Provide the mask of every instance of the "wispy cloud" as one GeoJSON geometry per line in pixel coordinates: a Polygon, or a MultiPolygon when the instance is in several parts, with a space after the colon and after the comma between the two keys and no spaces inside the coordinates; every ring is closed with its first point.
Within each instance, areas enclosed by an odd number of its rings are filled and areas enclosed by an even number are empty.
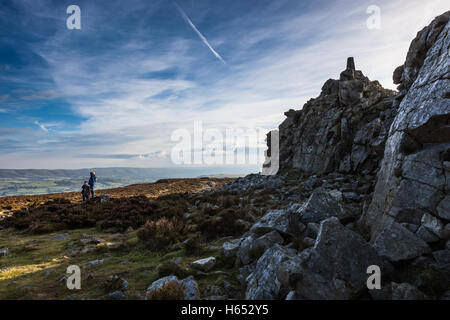
{"type": "Polygon", "coordinates": [[[36,121],[33,123],[40,127],[41,130],[47,132],[48,132],[48,131],[47,127],[43,124],[42,124],[37,121],[36,121]]]}
{"type": "MultiPolygon", "coordinates": [[[[242,1],[230,6],[220,1],[212,7],[210,0],[190,2],[189,11],[197,13],[194,20],[203,19],[207,34],[215,35],[213,43],[227,43],[227,69],[213,59],[207,60],[200,58],[211,54],[199,44],[189,28],[179,28],[177,23],[183,23],[171,4],[163,1],[130,0],[133,5],[124,6],[122,1],[111,0],[106,8],[96,2],[79,0],[83,10],[90,13],[90,18],[85,20],[81,32],[73,33],[55,23],[55,31],[19,47],[29,49],[39,63],[11,69],[23,70],[26,77],[0,73],[0,91],[11,96],[0,108],[12,111],[0,115],[0,164],[5,167],[53,167],[158,166],[163,167],[171,164],[167,157],[175,143],[171,139],[172,131],[181,128],[192,130],[194,121],[203,121],[205,128],[263,128],[269,130],[277,127],[284,120],[283,112],[291,108],[299,109],[310,98],[318,95],[323,84],[329,77],[336,78],[344,68],[347,56],[355,56],[357,66],[372,80],[378,79],[383,86],[393,88],[392,71],[404,61],[409,44],[419,30],[448,7],[447,0],[378,1],[382,11],[382,30],[366,29],[366,4],[357,1],[311,1],[305,10],[301,1],[260,1],[261,6],[242,1]],[[23,100],[26,96],[38,97],[52,89],[60,95],[57,100],[47,93],[47,99],[23,100]],[[10,124],[28,130],[1,132],[1,128],[8,128],[10,124]],[[64,125],[51,127],[57,120],[64,125]],[[117,15],[117,19],[111,20],[111,11],[117,15]],[[68,105],[65,110],[61,105],[62,101],[68,105]],[[43,84],[41,78],[52,80],[43,84]],[[109,30],[98,29],[100,24],[109,30]],[[324,6],[313,8],[319,2],[324,6]],[[398,28],[408,24],[410,28],[398,28]]],[[[38,12],[40,7],[53,8],[28,1],[31,12],[38,12]]],[[[183,18],[202,40],[189,18],[180,11],[183,18]]],[[[28,36],[32,28],[21,31],[28,36]]]]}
{"type": "Polygon", "coordinates": [[[174,1],[173,2],[177,9],[180,13],[183,18],[196,33],[199,37],[203,43],[204,43],[217,59],[219,59],[222,63],[226,64],[225,60],[221,57],[221,56],[210,44],[206,38],[198,29],[191,20],[182,8],[174,1]]]}

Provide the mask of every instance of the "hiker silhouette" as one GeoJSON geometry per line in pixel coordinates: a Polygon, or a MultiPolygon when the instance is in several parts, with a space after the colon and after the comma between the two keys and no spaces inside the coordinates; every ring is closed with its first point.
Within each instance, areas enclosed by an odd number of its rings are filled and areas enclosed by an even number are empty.
{"type": "Polygon", "coordinates": [[[95,196],[94,193],[94,187],[97,181],[97,180],[94,169],[90,173],[90,178],[88,183],[89,185],[92,198],[93,200],[95,196]]]}

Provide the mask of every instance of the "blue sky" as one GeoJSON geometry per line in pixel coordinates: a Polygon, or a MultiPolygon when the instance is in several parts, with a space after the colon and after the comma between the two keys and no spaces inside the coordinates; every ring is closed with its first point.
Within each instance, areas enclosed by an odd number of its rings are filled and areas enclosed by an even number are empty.
{"type": "Polygon", "coordinates": [[[432,0],[381,1],[267,0],[226,1],[206,0],[181,1],[133,0],[124,1],[0,0],[0,168],[69,168],[118,166],[157,167],[172,165],[169,154],[175,142],[171,141],[171,133],[180,128],[191,130],[197,120],[209,128],[252,128],[275,129],[284,118],[283,112],[291,108],[299,109],[310,98],[317,96],[323,83],[329,78],[336,78],[344,68],[347,56],[354,56],[357,67],[373,80],[379,80],[385,87],[394,88],[391,78],[394,68],[403,63],[409,44],[417,32],[431,21],[433,17],[449,9],[448,1],[432,0]],[[81,30],[70,30],[66,28],[67,7],[73,3],[81,8],[81,30]],[[366,9],[371,4],[381,8],[381,29],[368,29],[366,9]]]}

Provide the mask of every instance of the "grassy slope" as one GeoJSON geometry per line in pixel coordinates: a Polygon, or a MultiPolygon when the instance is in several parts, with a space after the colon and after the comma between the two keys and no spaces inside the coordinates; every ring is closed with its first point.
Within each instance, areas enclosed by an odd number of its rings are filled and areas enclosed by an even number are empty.
{"type": "MultiPolygon", "coordinates": [[[[186,268],[186,275],[192,274],[196,276],[201,291],[209,284],[214,283],[221,274],[213,272],[220,270],[232,275],[236,270],[220,262],[221,250],[209,247],[221,245],[221,240],[202,244],[203,248],[198,255],[189,255],[181,245],[175,246],[164,252],[154,252],[147,250],[139,243],[136,232],[132,230],[119,234],[107,233],[96,228],[65,230],[50,234],[34,235],[8,228],[0,231],[0,248],[9,248],[8,256],[0,258],[0,299],[64,299],[73,294],[79,299],[106,299],[108,291],[105,287],[108,277],[116,273],[129,282],[130,287],[126,292],[130,298],[137,299],[144,298],[146,288],[162,275],[158,271],[158,266],[176,257],[182,257],[181,267],[186,268]],[[67,266],[74,264],[82,267],[87,262],[99,259],[105,259],[103,264],[92,268],[82,269],[82,290],[69,290],[61,279],[65,276],[67,266]],[[213,255],[219,258],[217,266],[206,275],[201,275],[188,267],[191,261],[213,255]],[[103,243],[96,245],[83,245],[80,240],[86,234],[101,238],[111,245],[103,243]],[[55,240],[51,237],[62,233],[68,233],[69,237],[64,240],[55,240]],[[81,253],[84,248],[87,252],[81,253]]],[[[124,197],[136,195],[144,195],[154,198],[164,194],[188,191],[197,192],[203,190],[208,179],[171,180],[167,183],[157,184],[139,185],[104,191],[114,197],[124,197]]],[[[79,201],[77,193],[55,195],[0,198],[0,206],[6,214],[34,203],[39,204],[59,196],[75,202],[79,201]]],[[[217,187],[230,179],[216,179],[217,187]]]]}

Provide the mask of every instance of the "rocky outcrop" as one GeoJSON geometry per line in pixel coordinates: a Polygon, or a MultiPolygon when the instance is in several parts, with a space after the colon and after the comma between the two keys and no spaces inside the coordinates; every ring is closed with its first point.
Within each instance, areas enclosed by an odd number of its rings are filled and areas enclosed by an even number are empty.
{"type": "Polygon", "coordinates": [[[377,81],[370,81],[360,70],[356,70],[353,58],[348,58],[347,67],[341,74],[339,80],[329,79],[323,86],[320,96],[307,102],[300,111],[290,110],[285,113],[287,119],[279,126],[280,140],[280,172],[293,168],[298,169],[308,174],[321,174],[335,171],[342,172],[373,172],[378,168],[378,164],[382,157],[386,138],[395,110],[391,107],[395,92],[383,88],[377,81]]]}
{"type": "Polygon", "coordinates": [[[394,81],[400,84],[400,92],[396,99],[399,104],[398,111],[390,129],[382,163],[371,204],[360,220],[360,225],[370,231],[372,241],[380,254],[386,255],[393,261],[409,259],[414,256],[430,252],[430,248],[424,242],[433,243],[434,248],[443,248],[449,236],[445,230],[449,224],[450,190],[450,34],[450,11],[434,19],[430,25],[419,32],[411,44],[405,64],[394,72],[394,81]],[[406,237],[393,240],[391,231],[393,227],[406,237]],[[409,230],[403,230],[399,224],[408,226],[409,230]]]}
{"type": "Polygon", "coordinates": [[[298,299],[346,299],[355,298],[366,286],[366,271],[368,266],[373,265],[381,266],[384,274],[390,273],[390,268],[369,244],[359,235],[343,226],[335,216],[322,221],[314,247],[304,250],[299,254],[277,243],[267,250],[257,261],[253,271],[247,278],[246,299],[284,299],[289,292],[290,297],[294,296],[298,299]]]}
{"type": "Polygon", "coordinates": [[[302,110],[285,112],[287,119],[279,126],[280,142],[280,169],[276,177],[247,177],[240,180],[238,186],[227,186],[228,190],[238,192],[268,188],[281,195],[277,207],[271,206],[240,240],[223,246],[228,256],[235,256],[240,266],[239,280],[246,285],[246,299],[353,299],[361,297],[376,299],[446,299],[450,280],[450,60],[450,11],[433,20],[431,24],[418,33],[411,45],[404,65],[396,69],[393,75],[394,83],[399,84],[398,93],[384,89],[375,81],[371,81],[356,69],[353,58],[348,59],[346,68],[337,80],[330,79],[324,84],[320,96],[307,102],[302,110]],[[368,266],[379,266],[384,280],[380,290],[369,290],[366,285],[368,266]],[[297,198],[291,194],[292,190],[298,193],[297,198]],[[297,179],[296,187],[291,185],[297,179]]]}

